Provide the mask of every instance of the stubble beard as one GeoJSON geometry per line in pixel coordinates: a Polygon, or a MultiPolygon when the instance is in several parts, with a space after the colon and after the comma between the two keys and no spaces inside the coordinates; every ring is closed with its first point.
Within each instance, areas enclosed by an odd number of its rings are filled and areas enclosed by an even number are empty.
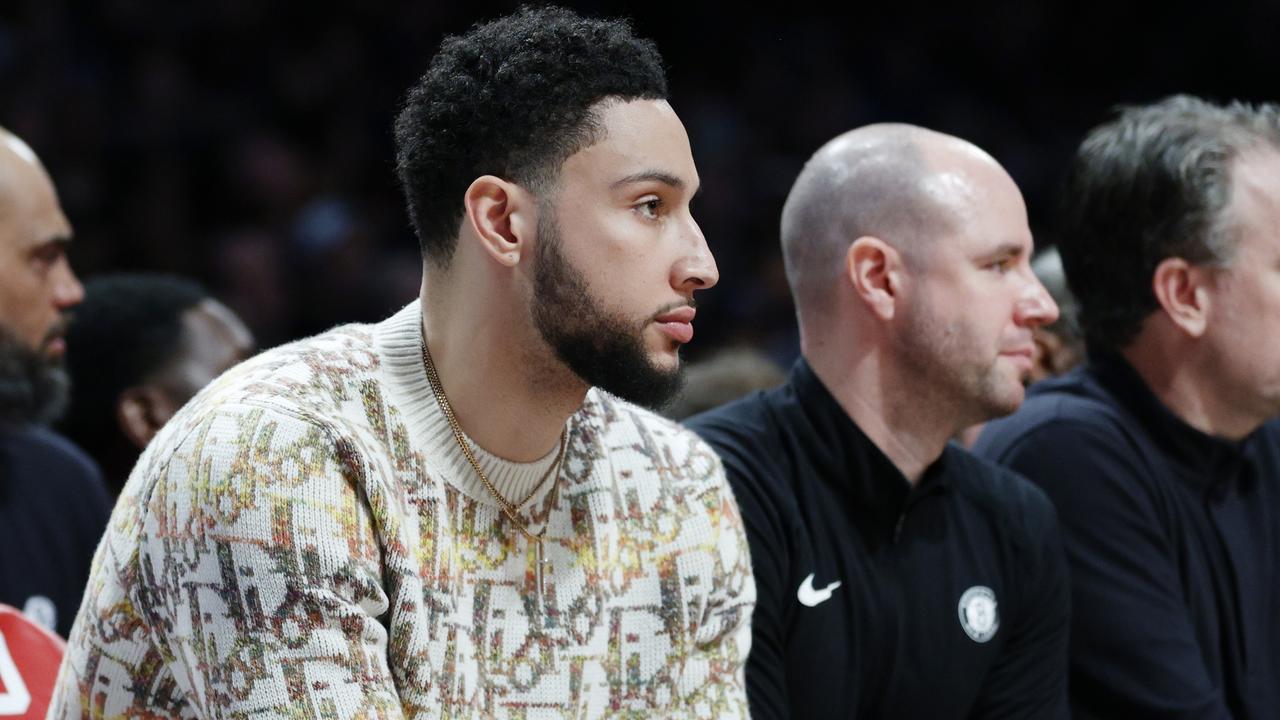
{"type": "Polygon", "coordinates": [[[900,345],[902,363],[919,382],[913,392],[934,409],[953,417],[960,428],[1011,414],[1020,406],[1022,399],[1022,381],[1008,388],[1000,370],[998,354],[985,363],[969,360],[982,356],[981,350],[968,346],[966,339],[970,334],[962,321],[947,322],[940,319],[931,307],[921,307],[909,316],[900,345]]]}
{"type": "Polygon", "coordinates": [[[600,388],[624,400],[653,409],[661,408],[680,391],[683,379],[680,366],[667,369],[656,366],[650,359],[643,341],[643,333],[650,319],[637,321],[603,310],[604,304],[591,294],[585,276],[568,262],[561,252],[559,227],[553,213],[545,206],[539,216],[537,265],[531,314],[538,332],[561,363],[586,384],[600,388]]]}

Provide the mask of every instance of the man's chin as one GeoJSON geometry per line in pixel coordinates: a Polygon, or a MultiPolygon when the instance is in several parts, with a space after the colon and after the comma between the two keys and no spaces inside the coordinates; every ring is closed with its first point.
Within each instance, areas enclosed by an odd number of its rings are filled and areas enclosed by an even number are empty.
{"type": "Polygon", "coordinates": [[[1018,410],[1024,401],[1026,392],[1021,383],[1012,383],[1005,391],[996,396],[989,398],[988,406],[989,418],[994,419],[1010,415],[1018,410]]]}

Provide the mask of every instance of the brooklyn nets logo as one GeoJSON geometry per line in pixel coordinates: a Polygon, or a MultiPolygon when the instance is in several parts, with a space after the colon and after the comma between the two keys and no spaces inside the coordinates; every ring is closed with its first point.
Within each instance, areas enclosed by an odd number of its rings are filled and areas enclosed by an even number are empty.
{"type": "Polygon", "coordinates": [[[985,586],[973,586],[964,592],[960,599],[958,607],[959,620],[963,630],[973,640],[980,643],[988,642],[998,630],[999,624],[996,597],[993,591],[985,586]]]}

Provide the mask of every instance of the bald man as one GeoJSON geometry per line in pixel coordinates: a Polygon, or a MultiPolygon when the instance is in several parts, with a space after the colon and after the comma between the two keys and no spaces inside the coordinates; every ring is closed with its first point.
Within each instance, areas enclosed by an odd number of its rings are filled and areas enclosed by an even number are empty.
{"type": "Polygon", "coordinates": [[[1055,321],[1058,309],[1029,268],[1032,240],[1022,197],[1008,174],[986,152],[958,139],[911,126],[877,125],[848,132],[827,144],[807,163],[788,197],[782,217],[782,249],[798,315],[803,356],[781,388],[747,397],[689,421],[720,454],[744,515],[759,592],[747,678],[752,715],[757,718],[1032,718],[1065,716],[1068,591],[1057,521],[1046,495],[1020,477],[968,454],[947,440],[969,424],[1012,412],[1023,400],[1023,380],[1031,369],[1034,327],[1055,321]]]}
{"type": "Polygon", "coordinates": [[[68,313],[84,294],[67,260],[66,249],[72,233],[51,181],[33,151],[20,139],[0,128],[0,602],[17,607],[43,625],[64,635],[69,631],[86,582],[91,556],[108,519],[109,503],[98,469],[83,452],[43,427],[58,416],[66,402],[67,378],[62,366],[68,313]]]}

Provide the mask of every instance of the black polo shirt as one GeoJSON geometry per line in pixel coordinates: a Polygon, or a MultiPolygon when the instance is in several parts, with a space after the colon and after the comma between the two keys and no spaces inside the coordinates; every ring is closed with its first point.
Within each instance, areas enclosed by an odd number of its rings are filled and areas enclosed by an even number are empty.
{"type": "Polygon", "coordinates": [[[977,452],[1013,468],[1040,484],[1055,502],[1062,521],[1072,580],[1071,696],[1075,711],[1085,717],[1200,718],[1280,718],[1280,425],[1269,423],[1240,443],[1204,435],[1172,414],[1150,391],[1136,371],[1117,355],[1091,355],[1086,367],[1060,379],[1038,385],[1020,412],[988,427],[979,440],[977,452]]]}
{"type": "Polygon", "coordinates": [[[688,421],[721,455],[746,524],[758,592],[747,676],[749,701],[754,718],[1032,718],[1064,716],[1068,614],[1067,577],[1053,509],[1043,493],[1025,480],[950,445],[913,488],[888,458],[858,429],[803,359],[780,389],[756,394],[688,421]]]}

